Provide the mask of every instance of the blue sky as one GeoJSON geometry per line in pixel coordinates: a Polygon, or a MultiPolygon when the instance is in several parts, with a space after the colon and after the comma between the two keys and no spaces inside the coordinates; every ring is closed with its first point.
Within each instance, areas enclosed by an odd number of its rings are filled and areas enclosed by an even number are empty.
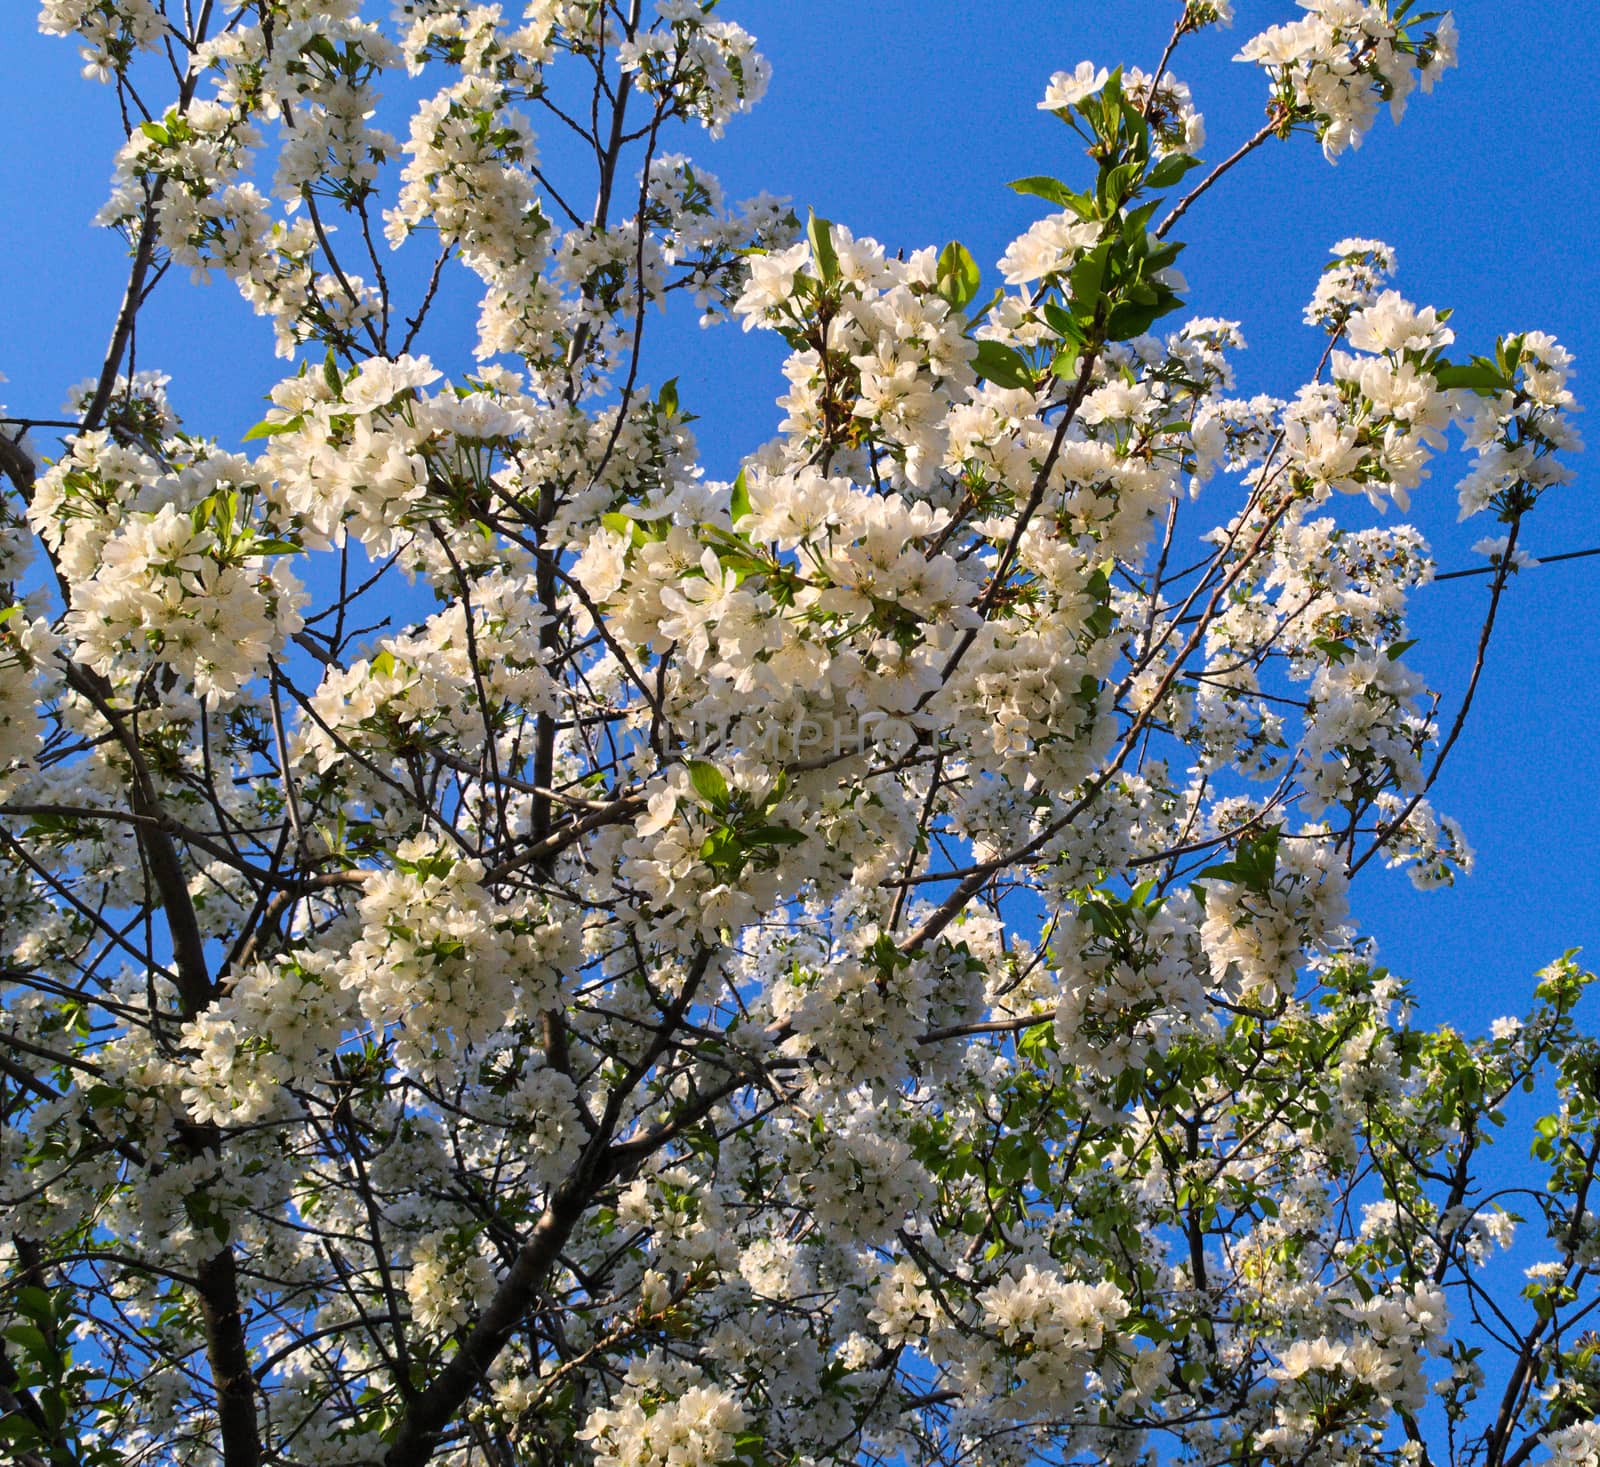
{"type": "MultiPolygon", "coordinates": [[[[1242,389],[1291,393],[1322,347],[1299,316],[1330,243],[1348,234],[1380,237],[1399,250],[1399,287],[1416,300],[1455,307],[1458,342],[1478,350],[1502,330],[1550,329],[1578,354],[1580,399],[1600,377],[1600,285],[1589,232],[1600,211],[1600,121],[1590,103],[1600,47],[1583,5],[1456,4],[1463,64],[1396,129],[1385,120],[1334,169],[1306,139],[1252,158],[1183,222],[1192,311],[1240,319],[1251,348],[1239,365],[1242,389]]],[[[1024,173],[1083,176],[1070,133],[1033,107],[1051,71],[1084,58],[1153,66],[1177,8],[1176,0],[918,0],[725,0],[725,12],[759,36],[776,72],[768,99],[715,145],[695,131],[670,142],[717,172],[734,198],[767,189],[899,248],[963,239],[986,270],[1038,210],[1003,186],[1024,173]]],[[[1477,875],[1453,891],[1420,896],[1390,874],[1364,872],[1353,905],[1392,967],[1412,978],[1428,1015],[1471,1030],[1525,1005],[1531,971],[1564,948],[1583,945],[1600,962],[1600,646],[1594,636],[1600,558],[1528,572],[1511,585],[1474,716],[1437,790],[1437,805],[1462,819],[1479,854],[1477,875]]],[[[0,398],[19,414],[54,415],[69,385],[95,372],[121,290],[121,241],[87,223],[103,198],[119,131],[111,92],[79,79],[73,47],[32,31],[33,5],[14,1],[0,25],[0,278],[4,283],[0,398]]],[[[174,401],[193,427],[231,443],[260,416],[260,397],[284,369],[271,355],[270,334],[223,282],[198,290],[177,277],[163,286],[139,332],[139,364],[172,372],[174,401]]],[[[776,426],[777,345],[770,337],[668,324],[658,378],[676,373],[711,473],[724,476],[776,426]]],[[[1208,117],[1207,157],[1220,158],[1259,124],[1265,92],[1259,73],[1228,59],[1250,33],[1294,13],[1290,0],[1238,0],[1235,28],[1190,41],[1174,63],[1208,117]]],[[[1464,683],[1488,586],[1472,579],[1441,584],[1416,598],[1411,660],[1440,688],[1464,683]]],[[[1581,463],[1578,481],[1524,527],[1534,555],[1600,545],[1592,488],[1600,471],[1581,463]]],[[[1442,465],[1409,516],[1434,542],[1442,569],[1468,565],[1485,522],[1456,526],[1449,465],[1442,465]]],[[[426,346],[448,371],[468,365],[470,311],[462,299],[426,346]]]]}

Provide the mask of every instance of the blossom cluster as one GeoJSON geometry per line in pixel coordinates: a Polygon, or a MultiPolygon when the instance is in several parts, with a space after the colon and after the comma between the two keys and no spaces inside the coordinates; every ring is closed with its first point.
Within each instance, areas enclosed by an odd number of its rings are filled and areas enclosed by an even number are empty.
{"type": "MultiPolygon", "coordinates": [[[[1307,305],[1306,381],[1241,397],[1248,320],[1186,314],[1175,228],[1232,164],[1201,173],[1203,80],[1088,60],[1052,74],[1039,107],[1088,145],[1086,174],[1018,180],[1040,217],[982,266],[959,242],[902,250],[763,194],[736,203],[679,140],[717,138],[762,97],[769,72],[752,36],[713,4],[491,3],[261,0],[227,12],[141,0],[46,0],[43,27],[71,35],[131,108],[103,221],[128,236],[135,305],[170,263],[233,281],[294,367],[233,449],[184,426],[183,387],[113,356],[70,395],[59,453],[6,431],[0,516],[0,1375],[28,1460],[492,1466],[584,1459],[615,1467],[898,1461],[1407,1463],[1431,1392],[1465,1433],[1487,1370],[1459,1301],[1487,1297],[1514,1223],[1480,1185],[1483,1146],[1524,1090],[1560,1092],[1530,1141],[1550,1180],[1526,1232],[1546,1254],[1502,1312],[1511,1413],[1483,1428],[1465,1460],[1595,1463],[1600,1371],[1571,1326],[1593,1305],[1600,1092],[1572,1011],[1588,978],[1567,958],[1541,974],[1530,1013],[1478,1039],[1423,1028],[1359,931],[1356,878],[1376,860],[1434,888],[1471,868],[1469,834],[1431,800],[1456,735],[1414,649],[1410,606],[1435,576],[1424,529],[1452,454],[1469,456],[1446,512],[1491,517],[1485,644],[1539,503],[1571,477],[1574,360],[1552,335],[1520,327],[1471,354],[1448,310],[1401,294],[1394,250],[1372,238],[1336,242],[1307,305]],[[654,374],[653,318],[680,300],[782,352],[775,434],[714,478],[690,429],[705,385],[654,374]],[[463,287],[479,301],[465,362],[434,307],[463,287]]],[[[1272,87],[1268,124],[1245,148],[1311,130],[1331,159],[1454,62],[1452,23],[1388,0],[1302,0],[1303,15],[1243,44],[1272,87]]],[[[1172,49],[1235,8],[1191,0],[1175,17],[1172,49]]]]}

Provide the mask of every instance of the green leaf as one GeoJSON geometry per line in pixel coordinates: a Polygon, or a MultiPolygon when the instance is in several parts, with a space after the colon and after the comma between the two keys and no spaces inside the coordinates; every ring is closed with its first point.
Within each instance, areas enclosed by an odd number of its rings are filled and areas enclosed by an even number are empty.
{"type": "Polygon", "coordinates": [[[1125,98],[1120,103],[1124,133],[1129,142],[1134,161],[1141,169],[1148,164],[1150,153],[1150,129],[1141,109],[1125,98]]]}
{"type": "Polygon", "coordinates": [[[1068,343],[1059,350],[1052,359],[1049,369],[1053,375],[1064,380],[1074,380],[1079,374],[1079,347],[1074,343],[1068,343]]]}
{"type": "Polygon", "coordinates": [[[1107,319],[1106,328],[1107,339],[1113,341],[1128,340],[1145,334],[1158,319],[1172,311],[1178,303],[1175,297],[1150,304],[1125,302],[1113,307],[1107,319]]]}
{"type": "Polygon", "coordinates": [[[609,512],[601,516],[601,526],[629,541],[636,541],[637,522],[627,515],[619,512],[609,512]]]}
{"type": "Polygon", "coordinates": [[[140,123],[140,130],[146,137],[159,144],[165,144],[168,140],[167,130],[160,124],[153,121],[145,121],[140,123]]]}
{"type": "Polygon", "coordinates": [[[35,1285],[26,1285],[18,1291],[15,1300],[16,1308],[31,1320],[47,1322],[54,1320],[55,1314],[53,1301],[48,1291],[35,1285]]]}
{"type": "Polygon", "coordinates": [[[1104,117],[1109,119],[1114,117],[1122,106],[1122,86],[1123,68],[1119,65],[1112,70],[1099,95],[1101,100],[1104,117]]]}
{"type": "Polygon", "coordinates": [[[677,388],[677,377],[664,382],[658,392],[657,405],[661,412],[668,414],[677,414],[679,409],[679,400],[677,388]]]}
{"type": "Polygon", "coordinates": [[[325,35],[318,34],[314,36],[300,48],[300,55],[313,54],[324,60],[331,66],[337,68],[341,60],[339,52],[330,38],[325,35]]]}
{"type": "Polygon", "coordinates": [[[1119,207],[1132,197],[1139,181],[1141,169],[1138,163],[1131,162],[1118,165],[1102,173],[1097,183],[1096,194],[1108,216],[1114,208],[1119,207]]]}
{"type": "Polygon", "coordinates": [[[343,381],[336,362],[333,351],[330,347],[325,357],[323,365],[323,372],[324,378],[333,394],[337,397],[342,395],[343,381]]]}
{"type": "Polygon", "coordinates": [[[22,1415],[19,1410],[0,1417],[0,1442],[8,1442],[19,1449],[34,1447],[43,1441],[39,1428],[22,1415]]]}
{"type": "Polygon", "coordinates": [[[976,297],[982,275],[972,256],[959,241],[949,241],[940,253],[937,264],[936,291],[956,311],[962,310],[976,297]]]}
{"type": "Polygon", "coordinates": [[[1069,276],[1071,291],[1080,319],[1093,315],[1093,309],[1099,298],[1104,280],[1113,240],[1105,239],[1081,257],[1072,267],[1069,276]]]}
{"type": "Polygon", "coordinates": [[[1003,387],[1033,389],[1035,384],[1034,375],[1019,352],[996,341],[985,340],[978,343],[974,366],[981,377],[1003,387]]]}
{"type": "Polygon", "coordinates": [[[1148,249],[1148,226],[1161,200],[1152,200],[1123,215],[1120,233],[1136,255],[1143,255],[1148,249]]]}
{"type": "Polygon", "coordinates": [[[1041,312],[1048,325],[1065,341],[1079,345],[1085,340],[1082,325],[1066,310],[1056,302],[1047,301],[1041,304],[1041,312]]]}
{"type": "Polygon", "coordinates": [[[1387,649],[1386,656],[1391,662],[1396,661],[1417,644],[1417,639],[1409,639],[1394,644],[1387,649]]]}
{"type": "Polygon", "coordinates": [[[251,441],[293,431],[300,425],[297,419],[289,421],[264,421],[255,425],[243,435],[242,441],[251,441]]]}
{"type": "Polygon", "coordinates": [[[1467,389],[1480,394],[1494,394],[1505,390],[1511,386],[1508,376],[1491,363],[1479,359],[1469,364],[1457,365],[1443,363],[1433,369],[1432,374],[1440,389],[1467,389]]]}
{"type": "Polygon", "coordinates": [[[1184,153],[1175,153],[1164,158],[1147,174],[1146,183],[1155,188],[1167,188],[1181,180],[1189,171],[1201,165],[1201,159],[1184,153]]]}
{"type": "Polygon", "coordinates": [[[30,1357],[41,1362],[47,1362],[55,1357],[42,1330],[31,1324],[16,1324],[4,1330],[4,1338],[17,1345],[30,1357]]]}
{"type": "Polygon", "coordinates": [[[831,223],[810,211],[808,215],[807,238],[820,274],[825,283],[830,283],[839,277],[838,259],[831,240],[831,223]]]}
{"type": "Polygon", "coordinates": [[[687,766],[692,784],[697,793],[715,809],[725,808],[731,795],[725,778],[715,765],[703,760],[688,760],[687,766]]]}
{"type": "Polygon", "coordinates": [[[736,526],[741,519],[753,513],[753,507],[748,491],[745,471],[741,469],[733,483],[730,504],[730,522],[736,526]]]}
{"type": "Polygon", "coordinates": [[[1276,868],[1280,831],[1276,826],[1240,839],[1233,859],[1207,868],[1199,873],[1195,880],[1209,879],[1227,881],[1259,894],[1265,894],[1271,887],[1276,868]]]}
{"type": "Polygon", "coordinates": [[[1061,181],[1051,177],[1042,175],[1025,177],[1011,181],[1008,186],[1019,194],[1040,197],[1061,207],[1072,207],[1078,196],[1061,181]]]}
{"type": "Polygon", "coordinates": [[[258,555],[298,554],[303,550],[302,546],[294,542],[282,539],[257,539],[251,543],[249,554],[258,555]]]}
{"type": "Polygon", "coordinates": [[[1151,242],[1147,236],[1144,256],[1146,275],[1151,274],[1162,269],[1171,264],[1187,246],[1181,241],[1159,241],[1151,242]]]}

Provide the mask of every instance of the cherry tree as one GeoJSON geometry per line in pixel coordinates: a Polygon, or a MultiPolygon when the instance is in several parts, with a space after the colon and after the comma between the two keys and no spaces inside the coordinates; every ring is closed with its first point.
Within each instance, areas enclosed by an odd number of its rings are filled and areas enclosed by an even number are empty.
{"type": "Polygon", "coordinates": [[[1165,55],[1058,71],[1041,101],[1081,159],[1071,177],[1018,180],[1041,217],[986,269],[958,242],[897,249],[765,196],[737,203],[684,151],[759,101],[769,65],[716,0],[537,0],[517,6],[346,0],[43,0],[41,25],[74,40],[127,121],[102,222],[128,241],[128,283],[104,353],[58,423],[47,385],[15,382],[0,437],[0,1149],[0,1442],[25,1467],[127,1464],[796,1467],[833,1462],[1600,1465],[1599,1291],[1600,1050],[1573,1017],[1587,976],[1568,954],[1530,980],[1525,1016],[1476,1039],[1422,1027],[1350,916],[1351,883],[1378,864],[1438,887],[1471,865],[1466,836],[1429,796],[1468,716],[1527,515],[1571,474],[1570,354],[1527,321],[1495,341],[1457,343],[1447,312],[1400,295],[1386,244],[1345,238],[1306,272],[1307,375],[1275,397],[1233,395],[1239,324],[1184,314],[1179,230],[1248,155],[1308,139],[1333,160],[1454,64],[1453,23],[1406,0],[1309,0],[1236,48],[1266,83],[1260,130],[1210,149],[1183,66],[1186,38],[1234,19],[1225,0],[1176,4],[1165,55]],[[167,271],[228,279],[269,325],[283,374],[258,425],[232,448],[179,420],[184,386],[133,362],[135,327],[167,271]],[[705,474],[676,381],[645,382],[647,329],[663,307],[782,339],[781,430],[724,483],[705,474]],[[1471,679],[1436,694],[1408,664],[1407,604],[1435,572],[1423,534],[1398,520],[1413,494],[1486,521],[1487,596],[1471,679]],[[464,275],[481,298],[474,343],[438,328],[440,292],[464,275]],[[1469,459],[1453,498],[1425,474],[1457,449],[1469,459]],[[1502,1155],[1532,1146],[1531,1181],[1486,1152],[1507,1121],[1502,1155]],[[1520,1221],[1531,1268],[1496,1266],[1520,1221]]]}

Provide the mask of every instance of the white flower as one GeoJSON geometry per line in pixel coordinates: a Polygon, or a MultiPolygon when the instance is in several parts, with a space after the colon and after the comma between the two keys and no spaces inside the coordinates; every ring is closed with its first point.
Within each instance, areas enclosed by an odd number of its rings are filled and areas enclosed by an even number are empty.
{"type": "Polygon", "coordinates": [[[1543,1434],[1539,1443],[1549,1451],[1551,1467],[1600,1467],[1600,1422],[1585,1422],[1575,1424],[1560,1430],[1543,1434]]]}
{"type": "Polygon", "coordinates": [[[1011,285],[1023,284],[1067,270],[1079,254],[1097,243],[1101,227],[1092,222],[1080,221],[1073,215],[1063,212],[1038,221],[1009,245],[999,263],[1003,278],[1011,285]]]}
{"type": "Polygon", "coordinates": [[[1091,61],[1083,60],[1072,72],[1056,71],[1051,77],[1043,100],[1037,104],[1039,110],[1058,111],[1072,106],[1102,89],[1109,77],[1108,69],[1102,67],[1097,69],[1091,61]]]}
{"type": "Polygon", "coordinates": [[[1394,291],[1384,291],[1373,303],[1351,315],[1347,329],[1347,339],[1357,350],[1375,352],[1397,352],[1405,350],[1427,352],[1450,344],[1455,339],[1453,331],[1443,325],[1433,307],[1418,309],[1394,291]]]}
{"type": "MultiPolygon", "coordinates": [[[[1474,552],[1487,557],[1492,565],[1499,566],[1506,560],[1510,540],[1508,535],[1504,536],[1484,538],[1472,546],[1474,552]]],[[[1538,564],[1536,559],[1519,547],[1510,553],[1510,567],[1513,573],[1530,566],[1538,564]]]]}

